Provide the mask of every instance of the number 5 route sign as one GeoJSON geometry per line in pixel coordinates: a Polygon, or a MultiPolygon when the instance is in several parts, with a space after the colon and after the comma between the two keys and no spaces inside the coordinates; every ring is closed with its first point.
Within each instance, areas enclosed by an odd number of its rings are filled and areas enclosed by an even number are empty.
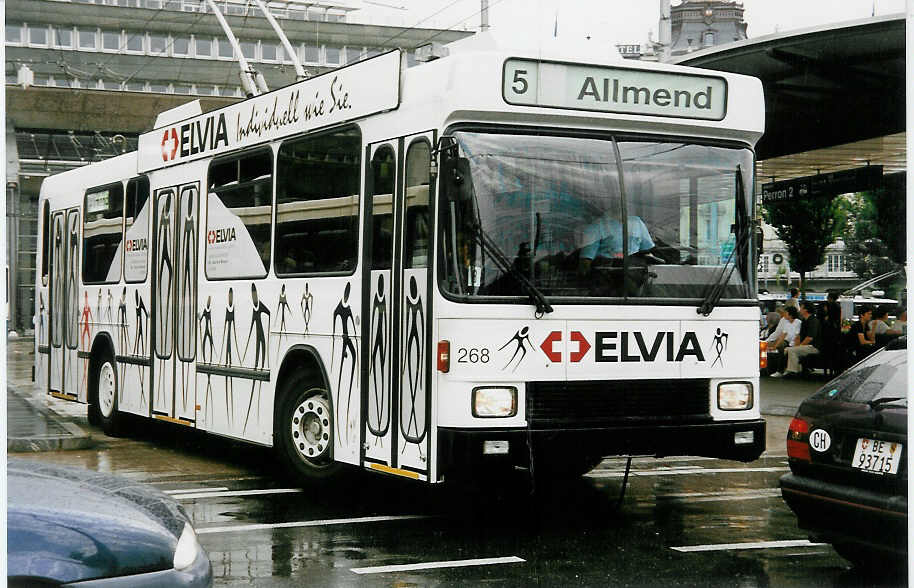
{"type": "Polygon", "coordinates": [[[605,66],[595,66],[512,58],[505,61],[503,76],[503,97],[508,104],[615,113],[710,120],[722,120],[726,114],[727,96],[727,81],[718,76],[689,74],[605,66]]]}

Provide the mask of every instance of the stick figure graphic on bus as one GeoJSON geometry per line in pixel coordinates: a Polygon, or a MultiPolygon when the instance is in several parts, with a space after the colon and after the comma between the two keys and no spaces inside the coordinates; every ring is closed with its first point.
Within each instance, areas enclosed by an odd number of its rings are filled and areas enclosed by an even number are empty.
{"type": "MultiPolygon", "coordinates": [[[[133,355],[141,354],[146,356],[146,349],[144,333],[144,325],[148,318],[149,314],[146,308],[143,300],[139,293],[139,290],[135,290],[136,332],[133,349],[133,355]]],[[[140,403],[145,406],[145,387],[144,383],[145,373],[145,365],[141,364],[137,366],[140,374],[140,403]]]]}
{"type": "Polygon", "coordinates": [[[417,444],[425,434],[425,422],[420,428],[420,417],[416,407],[419,390],[423,388],[422,384],[425,323],[423,304],[418,292],[418,287],[415,276],[410,276],[409,294],[407,298],[405,307],[407,336],[405,349],[407,362],[406,366],[409,383],[409,402],[404,402],[400,412],[401,416],[401,430],[406,440],[417,444]],[[403,419],[403,410],[406,406],[410,409],[408,419],[403,419]]]}
{"type": "Polygon", "coordinates": [[[308,283],[306,281],[300,304],[304,321],[304,335],[308,335],[309,331],[309,324],[312,316],[313,304],[313,296],[309,289],[308,283]]]}
{"type": "Polygon", "coordinates": [[[335,358],[336,324],[338,318],[341,324],[341,330],[342,348],[339,369],[337,389],[339,396],[339,400],[337,404],[337,422],[340,423],[340,408],[342,396],[341,380],[345,364],[349,358],[350,372],[347,390],[346,417],[345,421],[347,433],[345,437],[347,439],[350,426],[349,416],[353,383],[358,360],[357,349],[353,338],[350,334],[350,324],[353,333],[357,332],[352,309],[348,302],[351,286],[347,281],[342,298],[333,312],[333,332],[331,352],[331,373],[333,369],[333,362],[335,358]]]}
{"type": "MultiPolygon", "coordinates": [[[[251,287],[252,306],[253,304],[251,323],[246,344],[243,355],[245,358],[249,346],[252,334],[256,336],[255,349],[255,357],[253,365],[254,370],[269,369],[269,352],[262,320],[262,315],[267,315],[267,330],[269,327],[271,314],[266,304],[258,298],[256,286],[252,282],[251,287]]],[[[257,414],[259,423],[260,411],[259,403],[262,384],[262,380],[252,380],[251,396],[249,402],[243,430],[246,430],[254,397],[255,388],[257,393],[257,414]]]]}
{"type": "Polygon", "coordinates": [[[520,356],[517,360],[512,371],[515,371],[519,365],[523,362],[527,352],[527,344],[533,350],[533,346],[529,338],[529,327],[525,326],[516,332],[514,336],[505,343],[499,350],[500,351],[506,348],[513,342],[517,345],[511,357],[505,365],[503,369],[507,369],[519,354],[520,356]]]}
{"type": "Polygon", "coordinates": [[[728,341],[728,333],[722,332],[720,328],[716,328],[716,334],[713,339],[713,343],[717,356],[710,366],[713,367],[719,362],[722,367],[723,365],[722,358],[722,354],[726,349],[728,341]]]}
{"type": "Polygon", "coordinates": [[[292,311],[287,301],[285,284],[282,284],[277,307],[277,313],[279,317],[279,331],[277,349],[277,354],[281,347],[281,341],[286,328],[285,324],[286,320],[285,315],[286,310],[288,310],[291,317],[292,311]]]}
{"type": "MultiPolygon", "coordinates": [[[[88,351],[88,347],[91,343],[91,332],[90,323],[92,316],[88,300],[88,292],[84,292],[84,299],[85,301],[81,319],[83,326],[81,330],[81,348],[88,351]]],[[[88,357],[84,359],[83,374],[83,381],[82,385],[84,389],[88,380],[88,357]]]]}
{"type": "MultiPolygon", "coordinates": [[[[223,344],[223,351],[220,353],[219,364],[230,368],[233,364],[233,356],[240,348],[237,338],[237,333],[235,325],[233,298],[233,289],[229,287],[222,339],[223,344]],[[234,340],[235,348],[236,352],[233,352],[232,341],[234,340]]],[[[226,374],[225,382],[226,417],[230,427],[233,422],[233,378],[226,374]]]]}
{"type": "Polygon", "coordinates": [[[161,216],[158,228],[157,241],[160,245],[161,254],[158,266],[158,274],[159,280],[158,284],[159,308],[157,312],[159,328],[157,332],[162,339],[157,343],[163,344],[168,340],[171,311],[171,283],[173,276],[173,266],[171,258],[171,199],[172,195],[171,191],[166,191],[164,205],[161,209],[161,216]]]}
{"type": "MultiPolygon", "coordinates": [[[[198,319],[201,324],[201,355],[204,363],[212,363],[213,359],[214,344],[212,334],[212,311],[211,306],[212,296],[207,296],[206,305],[199,315],[198,319]],[[207,346],[207,339],[209,343],[207,346]]],[[[206,377],[207,381],[204,402],[206,408],[210,415],[212,414],[212,403],[211,405],[212,392],[211,373],[207,372],[206,377]]]]}
{"type": "Polygon", "coordinates": [[[371,319],[371,363],[374,412],[369,420],[369,430],[379,438],[385,434],[387,429],[386,388],[386,374],[385,367],[386,363],[387,319],[387,306],[384,289],[384,274],[378,275],[377,290],[372,302],[371,319]]]}
{"type": "Polygon", "coordinates": [[[192,344],[194,315],[193,309],[194,285],[193,274],[195,222],[193,210],[193,190],[183,190],[182,195],[187,201],[187,212],[183,218],[182,247],[181,298],[180,306],[181,312],[180,322],[182,342],[185,349],[190,348],[192,344]]]}

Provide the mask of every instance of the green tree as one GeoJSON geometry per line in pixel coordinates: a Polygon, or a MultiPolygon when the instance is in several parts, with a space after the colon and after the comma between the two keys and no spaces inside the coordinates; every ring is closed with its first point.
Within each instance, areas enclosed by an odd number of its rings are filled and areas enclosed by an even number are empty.
{"type": "Polygon", "coordinates": [[[791,268],[800,273],[800,284],[802,290],[805,286],[805,275],[823,263],[826,247],[835,241],[838,235],[842,217],[840,207],[836,199],[828,196],[818,196],[795,201],[764,204],[762,210],[765,221],[773,227],[779,238],[786,244],[791,268]]]}
{"type": "Polygon", "coordinates": [[[869,279],[901,267],[905,263],[906,253],[905,199],[903,189],[887,181],[885,187],[859,194],[852,199],[854,208],[844,233],[848,263],[852,270],[863,280],[869,279]]]}

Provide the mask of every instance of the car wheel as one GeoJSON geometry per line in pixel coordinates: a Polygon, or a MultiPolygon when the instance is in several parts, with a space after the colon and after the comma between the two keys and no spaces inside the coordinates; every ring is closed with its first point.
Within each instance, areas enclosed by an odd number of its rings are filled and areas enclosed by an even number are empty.
{"type": "Polygon", "coordinates": [[[117,436],[120,431],[121,416],[118,409],[118,385],[116,368],[110,354],[106,354],[101,359],[95,371],[93,380],[94,386],[92,409],[95,413],[94,420],[100,424],[105,434],[111,436],[117,436]]]}
{"type": "Polygon", "coordinates": [[[277,449],[284,462],[290,466],[296,476],[307,480],[326,479],[336,476],[342,468],[342,464],[333,460],[334,423],[332,407],[328,392],[323,387],[308,387],[303,377],[293,377],[283,386],[282,401],[276,426],[279,442],[277,449]]]}
{"type": "MultiPolygon", "coordinates": [[[[905,566],[901,563],[893,563],[890,554],[859,544],[837,542],[831,544],[836,552],[843,558],[852,563],[854,567],[880,577],[893,575],[905,566]]],[[[903,558],[897,561],[904,562],[903,558]]]]}

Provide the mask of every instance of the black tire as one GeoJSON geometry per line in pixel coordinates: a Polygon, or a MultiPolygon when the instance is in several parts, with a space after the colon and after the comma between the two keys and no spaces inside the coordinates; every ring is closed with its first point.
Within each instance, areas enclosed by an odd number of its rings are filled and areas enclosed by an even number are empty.
{"type": "Polygon", "coordinates": [[[863,545],[839,542],[833,542],[832,546],[840,556],[853,564],[854,568],[873,574],[878,577],[889,576],[895,574],[903,567],[903,563],[892,564],[892,562],[904,562],[906,558],[894,556],[891,552],[885,552],[863,545]]]}
{"type": "Polygon", "coordinates": [[[314,387],[312,382],[307,382],[304,375],[293,375],[283,384],[280,394],[281,403],[274,428],[274,439],[279,440],[275,445],[279,457],[290,469],[294,477],[303,481],[328,480],[339,476],[344,465],[333,460],[333,415],[332,404],[327,390],[322,387],[314,387]]]}
{"type": "Polygon", "coordinates": [[[119,384],[117,378],[117,372],[113,357],[110,352],[106,352],[94,363],[94,368],[91,372],[91,391],[90,420],[100,425],[104,433],[109,436],[120,436],[123,417],[119,412],[118,401],[119,384]]]}

